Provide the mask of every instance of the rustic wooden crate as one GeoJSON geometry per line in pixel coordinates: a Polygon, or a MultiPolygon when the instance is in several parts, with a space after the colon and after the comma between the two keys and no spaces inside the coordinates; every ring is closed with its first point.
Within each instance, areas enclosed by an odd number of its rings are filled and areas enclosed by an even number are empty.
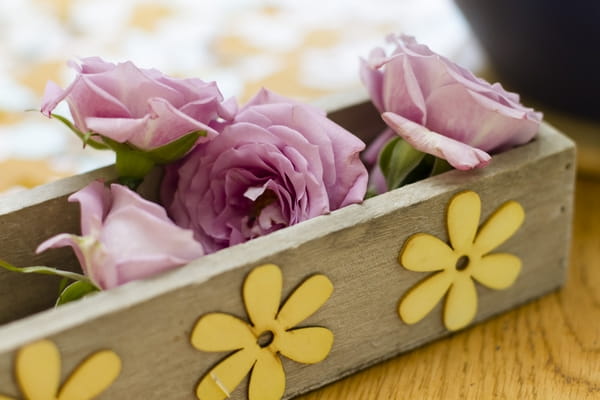
{"type": "MultiPolygon", "coordinates": [[[[496,156],[487,168],[470,172],[452,171],[404,187],[252,241],[206,256],[174,271],[143,281],[139,281],[51,310],[51,304],[56,297],[57,279],[47,276],[26,276],[0,270],[0,345],[0,394],[18,395],[13,373],[15,352],[27,343],[49,337],[61,350],[63,379],[91,352],[110,348],[120,356],[124,367],[119,377],[99,399],[193,399],[198,380],[226,354],[200,352],[190,345],[190,332],[201,315],[211,312],[225,312],[246,319],[240,289],[250,269],[268,262],[279,265],[283,273],[283,299],[303,280],[316,273],[325,274],[332,282],[335,290],[328,302],[300,326],[324,326],[336,336],[330,355],[321,363],[308,366],[284,359],[287,399],[449,334],[442,322],[440,304],[421,323],[407,325],[398,318],[398,303],[403,294],[425,276],[402,268],[397,257],[407,237],[422,231],[446,240],[445,215],[448,202],[458,191],[473,190],[482,197],[482,221],[507,200],[516,200],[525,208],[526,220],[514,236],[497,249],[520,256],[524,266],[514,285],[505,290],[491,290],[478,285],[479,307],[473,324],[560,287],[565,281],[573,207],[575,149],[572,142],[547,124],[542,124],[538,137],[528,144],[496,156]]],[[[66,197],[95,178],[115,176],[111,167],[16,194],[0,197],[0,257],[20,266],[43,264],[77,270],[70,248],[35,255],[33,251],[40,242],[59,232],[78,232],[78,205],[66,202],[66,197]]],[[[333,101],[343,106],[329,113],[332,118],[367,141],[383,127],[378,115],[368,102],[347,96],[333,101]]],[[[245,382],[232,393],[234,399],[246,398],[245,382]]]]}

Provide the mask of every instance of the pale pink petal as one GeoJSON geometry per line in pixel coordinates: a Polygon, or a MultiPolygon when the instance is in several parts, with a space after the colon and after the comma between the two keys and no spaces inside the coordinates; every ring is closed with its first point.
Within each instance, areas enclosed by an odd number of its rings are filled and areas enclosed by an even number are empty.
{"type": "Polygon", "coordinates": [[[391,113],[383,113],[382,116],[386,123],[401,137],[418,150],[446,160],[455,168],[461,170],[466,170],[483,167],[490,163],[491,157],[485,152],[479,149],[475,148],[432,131],[401,116],[391,113]]]}
{"type": "Polygon", "coordinates": [[[156,98],[148,101],[149,113],[140,119],[128,118],[104,118],[90,117],[85,120],[87,126],[93,131],[121,143],[128,142],[143,150],[148,150],[165,145],[188,133],[196,131],[205,131],[206,135],[199,137],[198,143],[206,142],[218,134],[214,129],[192,118],[175,108],[163,99],[156,98]]]}
{"type": "Polygon", "coordinates": [[[379,155],[381,151],[390,140],[397,136],[391,128],[387,128],[382,132],[373,140],[362,154],[362,158],[365,163],[370,167],[375,165],[378,161],[379,155]]]}
{"type": "Polygon", "coordinates": [[[361,59],[360,62],[360,79],[368,91],[373,103],[380,112],[386,111],[384,109],[382,96],[383,90],[383,73],[376,68],[373,68],[368,61],[361,59]]]}
{"type": "Polygon", "coordinates": [[[83,236],[92,235],[96,235],[101,229],[103,221],[111,205],[110,190],[104,186],[103,181],[94,181],[84,188],[68,197],[69,202],[79,202],[81,210],[81,233],[83,236]]]}
{"type": "Polygon", "coordinates": [[[456,84],[445,86],[436,90],[427,100],[427,105],[430,110],[426,126],[430,129],[462,142],[486,151],[492,151],[502,146],[507,147],[528,142],[537,132],[540,122],[527,119],[527,113],[521,110],[508,107],[467,89],[461,85],[456,84]],[[453,101],[447,101],[451,97],[453,101]]]}
{"type": "Polygon", "coordinates": [[[385,65],[383,86],[382,90],[384,105],[384,111],[391,112],[401,115],[408,119],[421,124],[426,120],[427,112],[425,105],[425,100],[409,59],[406,55],[400,55],[395,57],[385,65]]]}
{"type": "Polygon", "coordinates": [[[75,235],[64,233],[52,237],[46,240],[39,245],[36,250],[36,254],[39,254],[48,250],[52,248],[58,248],[70,246],[73,250],[82,268],[83,272],[87,274],[86,259],[81,249],[78,244],[77,239],[81,238],[75,235]]]}
{"type": "Polygon", "coordinates": [[[41,111],[45,116],[50,117],[52,112],[59,102],[60,103],[68,94],[68,91],[64,90],[52,81],[48,81],[46,85],[42,101],[41,111]]]}

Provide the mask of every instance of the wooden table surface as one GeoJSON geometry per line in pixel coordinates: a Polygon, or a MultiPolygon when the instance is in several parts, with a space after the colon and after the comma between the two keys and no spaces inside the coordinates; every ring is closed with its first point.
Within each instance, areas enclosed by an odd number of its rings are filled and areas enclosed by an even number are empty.
{"type": "Polygon", "coordinates": [[[547,399],[600,399],[600,175],[579,175],[577,181],[574,225],[571,260],[568,279],[564,288],[525,305],[461,332],[390,360],[304,396],[301,400],[358,399],[362,400],[379,399],[547,399]]]}

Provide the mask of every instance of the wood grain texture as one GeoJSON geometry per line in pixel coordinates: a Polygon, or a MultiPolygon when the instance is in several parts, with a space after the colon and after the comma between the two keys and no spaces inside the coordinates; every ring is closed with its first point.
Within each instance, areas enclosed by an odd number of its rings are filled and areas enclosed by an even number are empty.
{"type": "MultiPolygon", "coordinates": [[[[300,326],[325,326],[335,333],[335,342],[329,357],[321,363],[307,366],[284,360],[287,377],[287,398],[323,385],[448,334],[442,324],[439,305],[420,323],[409,327],[399,320],[396,311],[399,298],[425,275],[404,270],[397,263],[398,253],[406,238],[417,232],[427,232],[446,240],[445,211],[449,200],[457,192],[468,189],[478,192],[482,198],[484,219],[507,200],[517,200],[526,209],[527,217],[519,232],[497,249],[517,254],[523,261],[523,273],[509,290],[496,291],[478,287],[479,309],[475,322],[483,321],[491,316],[555,289],[563,283],[570,240],[574,160],[573,143],[545,124],[538,138],[529,144],[497,156],[488,168],[470,172],[452,171],[396,190],[255,240],[202,258],[182,268],[149,280],[140,281],[5,325],[0,330],[0,387],[5,394],[16,394],[16,388],[11,380],[14,351],[25,343],[41,338],[50,338],[58,344],[63,356],[63,374],[67,374],[86,354],[104,348],[114,350],[123,359],[123,373],[101,399],[130,398],[132,393],[143,399],[191,399],[194,388],[201,376],[226,355],[205,353],[193,349],[189,342],[190,331],[199,317],[207,312],[225,312],[245,318],[241,295],[242,282],[251,268],[267,262],[280,265],[284,276],[284,298],[303,280],[314,273],[324,273],[334,284],[334,294],[325,306],[300,326]]],[[[233,399],[245,398],[244,385],[234,392],[233,399]]]]}
{"type": "Polygon", "coordinates": [[[600,208],[600,178],[580,177],[577,182],[574,230],[568,280],[565,288],[464,331],[373,367],[300,398],[306,400],[446,399],[518,399],[523,400],[570,399],[585,400],[600,399],[600,208]]]}

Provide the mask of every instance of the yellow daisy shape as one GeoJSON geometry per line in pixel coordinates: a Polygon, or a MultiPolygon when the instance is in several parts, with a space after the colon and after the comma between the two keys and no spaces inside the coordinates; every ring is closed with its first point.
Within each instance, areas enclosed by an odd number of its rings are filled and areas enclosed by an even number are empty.
{"type": "Polygon", "coordinates": [[[243,300],[251,324],[228,314],[220,313],[210,313],[202,316],[196,324],[191,335],[191,343],[197,350],[212,352],[235,351],[210,370],[201,380],[197,387],[196,394],[200,400],[226,399],[250,372],[248,395],[249,400],[276,400],[281,398],[285,391],[285,374],[279,354],[297,362],[309,364],[317,363],[325,359],[330,352],[333,342],[333,334],[329,329],[318,327],[293,328],[314,313],[327,301],[333,290],[333,285],[327,277],[319,274],[309,277],[292,293],[280,309],[282,275],[279,266],[268,264],[253,269],[246,278],[243,287],[243,300]]]}
{"type": "MultiPolygon", "coordinates": [[[[24,399],[29,400],[91,400],[108,388],[118,376],[121,370],[121,360],[113,351],[105,350],[94,353],[80,364],[60,388],[61,362],[59,351],[54,343],[48,340],[42,340],[30,344],[20,349],[16,356],[15,367],[15,373],[17,381],[24,399]]],[[[0,400],[15,400],[14,398],[0,395],[0,400]]]]}
{"type": "Polygon", "coordinates": [[[409,270],[419,272],[439,271],[413,287],[401,300],[399,306],[399,314],[402,320],[408,324],[413,324],[424,318],[447,292],[444,308],[443,320],[447,330],[458,330],[469,324],[475,317],[477,310],[477,295],[474,280],[487,287],[498,290],[510,287],[515,281],[521,270],[521,260],[514,255],[506,253],[489,253],[514,234],[522,224],[525,214],[521,205],[513,200],[501,205],[478,231],[481,209],[481,202],[477,193],[470,191],[457,194],[450,200],[447,213],[447,228],[451,246],[434,236],[422,233],[415,234],[408,239],[400,253],[399,263],[409,270]]]}

